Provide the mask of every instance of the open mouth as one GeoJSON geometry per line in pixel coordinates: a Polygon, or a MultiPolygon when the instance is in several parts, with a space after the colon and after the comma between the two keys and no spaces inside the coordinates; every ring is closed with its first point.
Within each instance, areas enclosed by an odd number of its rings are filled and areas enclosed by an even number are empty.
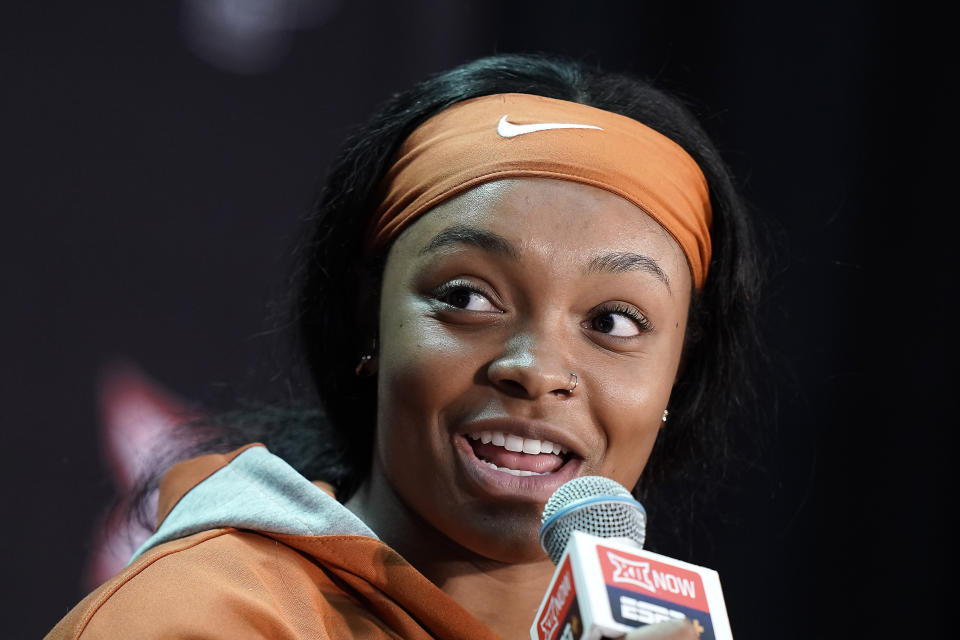
{"type": "Polygon", "coordinates": [[[574,456],[568,449],[550,441],[527,438],[501,431],[482,431],[465,435],[476,457],[484,464],[498,471],[517,476],[547,475],[558,470],[574,456]]]}

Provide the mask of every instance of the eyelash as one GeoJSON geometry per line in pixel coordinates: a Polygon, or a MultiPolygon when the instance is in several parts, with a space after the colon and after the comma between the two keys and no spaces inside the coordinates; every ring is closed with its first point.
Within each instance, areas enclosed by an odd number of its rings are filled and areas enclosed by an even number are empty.
{"type": "Polygon", "coordinates": [[[481,288],[470,282],[463,280],[455,280],[442,284],[430,294],[439,301],[452,306],[454,306],[442,299],[454,291],[464,291],[481,295],[496,306],[495,298],[491,293],[481,288]]]}
{"type": "Polygon", "coordinates": [[[591,321],[601,316],[609,314],[617,314],[625,316],[634,321],[641,333],[647,333],[653,329],[653,325],[649,319],[634,309],[625,305],[617,303],[607,304],[600,307],[592,317],[591,321]]]}
{"type": "MultiPolygon", "coordinates": [[[[633,308],[620,303],[612,303],[601,306],[590,318],[590,322],[601,316],[609,314],[619,314],[631,319],[637,326],[641,333],[646,333],[654,329],[651,321],[645,316],[633,308]]],[[[435,299],[455,308],[460,309],[443,300],[447,296],[456,291],[462,291],[479,294],[483,296],[496,306],[492,294],[470,282],[463,280],[454,280],[441,285],[431,294],[435,299]]]]}

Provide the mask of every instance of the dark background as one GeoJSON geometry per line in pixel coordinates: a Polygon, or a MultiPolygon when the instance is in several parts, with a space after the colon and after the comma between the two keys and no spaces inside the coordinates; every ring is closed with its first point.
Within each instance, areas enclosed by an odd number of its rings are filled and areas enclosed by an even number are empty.
{"type": "Polygon", "coordinates": [[[775,363],[764,387],[765,416],[747,428],[768,435],[768,447],[696,524],[692,559],[720,570],[735,634],[741,638],[918,637],[947,630],[946,559],[947,466],[957,402],[950,380],[955,348],[946,314],[953,300],[950,223],[957,213],[947,115],[954,74],[947,56],[952,43],[944,18],[914,10],[900,13],[876,3],[666,2],[477,1],[319,2],[272,55],[229,60],[189,38],[190,3],[37,3],[0,9],[0,156],[1,160],[0,387],[3,403],[3,637],[40,637],[83,595],[80,580],[94,522],[113,492],[97,444],[96,378],[102,366],[115,357],[129,357],[177,393],[201,401],[241,382],[260,359],[266,305],[280,287],[288,251],[315,184],[350,127],[364,119],[379,100],[427,74],[487,53],[525,51],[561,53],[652,78],[691,101],[732,167],[768,236],[769,280],[763,307],[765,336],[775,363]]]}

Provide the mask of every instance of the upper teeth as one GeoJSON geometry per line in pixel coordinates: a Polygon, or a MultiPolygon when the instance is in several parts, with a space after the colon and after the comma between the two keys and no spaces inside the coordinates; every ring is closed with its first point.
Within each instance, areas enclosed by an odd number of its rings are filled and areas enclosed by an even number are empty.
{"type": "Polygon", "coordinates": [[[559,455],[565,454],[569,451],[558,444],[545,440],[532,439],[498,431],[482,431],[477,433],[471,433],[467,436],[474,440],[480,440],[483,444],[491,443],[496,446],[500,446],[512,452],[521,452],[529,454],[535,454],[546,453],[559,455]]]}

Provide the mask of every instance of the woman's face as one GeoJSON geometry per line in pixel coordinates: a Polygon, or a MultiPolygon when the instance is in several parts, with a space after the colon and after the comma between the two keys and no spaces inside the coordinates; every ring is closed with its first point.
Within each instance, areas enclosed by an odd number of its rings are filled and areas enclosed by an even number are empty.
{"type": "Polygon", "coordinates": [[[546,179],[515,179],[484,184],[436,207],[398,236],[387,257],[380,300],[378,383],[378,425],[374,473],[382,472],[399,498],[435,529],[472,552],[507,563],[542,559],[537,534],[543,504],[563,482],[580,475],[605,475],[631,489],[638,480],[656,438],[679,365],[690,297],[691,279],[685,256],[671,236],[637,207],[609,192],[577,183],[546,179]]]}

